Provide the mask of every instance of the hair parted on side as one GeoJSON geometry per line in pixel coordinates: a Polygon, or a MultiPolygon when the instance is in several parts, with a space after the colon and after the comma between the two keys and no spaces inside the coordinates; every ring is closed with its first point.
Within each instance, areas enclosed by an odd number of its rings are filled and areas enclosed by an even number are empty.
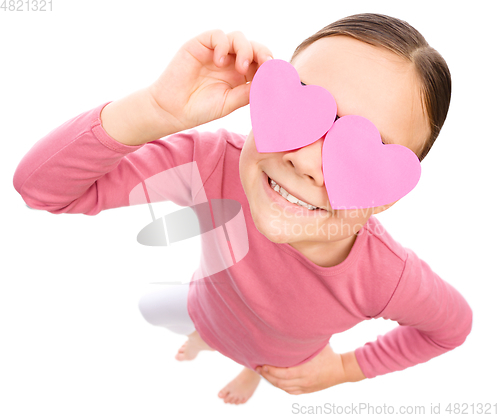
{"type": "Polygon", "coordinates": [[[421,97],[429,122],[431,132],[418,156],[420,162],[426,156],[434,143],[445,121],[448,112],[451,96],[451,75],[445,60],[434,48],[430,47],[424,37],[414,28],[406,22],[396,18],[380,14],[365,13],[348,16],[330,24],[305,40],[297,47],[292,56],[290,63],[303,50],[312,43],[324,37],[339,35],[346,35],[372,45],[384,47],[407,60],[415,66],[416,72],[422,83],[421,97]]]}

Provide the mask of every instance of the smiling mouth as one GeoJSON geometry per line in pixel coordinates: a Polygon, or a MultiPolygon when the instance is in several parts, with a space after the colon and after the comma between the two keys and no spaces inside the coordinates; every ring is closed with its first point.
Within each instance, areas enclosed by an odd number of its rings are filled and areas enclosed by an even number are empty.
{"type": "Polygon", "coordinates": [[[268,176],[268,183],[272,189],[280,195],[289,202],[298,206],[306,208],[310,210],[325,210],[315,206],[301,200],[291,194],[285,189],[268,176]]]}

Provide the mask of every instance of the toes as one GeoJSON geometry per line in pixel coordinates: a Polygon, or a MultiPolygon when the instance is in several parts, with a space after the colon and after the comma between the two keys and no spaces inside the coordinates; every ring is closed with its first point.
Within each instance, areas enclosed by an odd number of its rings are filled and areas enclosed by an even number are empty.
{"type": "Polygon", "coordinates": [[[175,359],[182,361],[186,359],[186,355],[184,351],[184,346],[179,349],[177,354],[175,355],[175,359]]]}
{"type": "Polygon", "coordinates": [[[225,403],[234,403],[234,399],[235,399],[233,394],[232,394],[227,390],[225,391],[222,397],[223,398],[225,403]]]}

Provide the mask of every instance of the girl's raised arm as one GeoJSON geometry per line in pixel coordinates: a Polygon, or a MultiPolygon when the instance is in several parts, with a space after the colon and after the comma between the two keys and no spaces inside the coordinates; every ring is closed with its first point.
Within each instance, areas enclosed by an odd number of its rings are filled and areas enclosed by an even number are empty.
{"type": "MultiPolygon", "coordinates": [[[[224,143],[218,135],[210,133],[179,132],[223,116],[248,103],[249,83],[258,68],[271,54],[266,48],[248,40],[239,32],[227,35],[217,30],[206,32],[184,44],[162,75],[150,86],[114,102],[104,103],[69,120],[40,139],[23,158],[17,168],[13,180],[14,186],[29,207],[56,213],[82,213],[93,216],[103,210],[129,205],[129,193],[137,184],[162,171],[195,161],[203,179],[220,157],[224,143]],[[159,138],[170,135],[165,141],[159,138]]],[[[180,205],[191,205],[190,195],[183,181],[171,186],[164,200],[171,200],[180,205]]]]}
{"type": "Polygon", "coordinates": [[[271,58],[271,52],[265,47],[253,41],[248,41],[241,32],[233,32],[227,35],[218,29],[205,32],[184,44],[158,79],[147,88],[110,104],[104,108],[102,114],[103,128],[116,140],[128,145],[140,145],[158,138],[189,129],[222,117],[249,103],[250,82],[261,64],[271,58]]]}

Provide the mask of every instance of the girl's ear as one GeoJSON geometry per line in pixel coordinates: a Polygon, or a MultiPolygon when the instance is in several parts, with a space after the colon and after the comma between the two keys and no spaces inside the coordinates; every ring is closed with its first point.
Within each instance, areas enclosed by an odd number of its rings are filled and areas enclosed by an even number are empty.
{"type": "MultiPolygon", "coordinates": [[[[382,212],[386,210],[395,204],[398,201],[395,201],[395,202],[381,206],[373,208],[373,214],[381,213],[382,212]]],[[[398,200],[399,202],[399,199],[398,200]]]]}

